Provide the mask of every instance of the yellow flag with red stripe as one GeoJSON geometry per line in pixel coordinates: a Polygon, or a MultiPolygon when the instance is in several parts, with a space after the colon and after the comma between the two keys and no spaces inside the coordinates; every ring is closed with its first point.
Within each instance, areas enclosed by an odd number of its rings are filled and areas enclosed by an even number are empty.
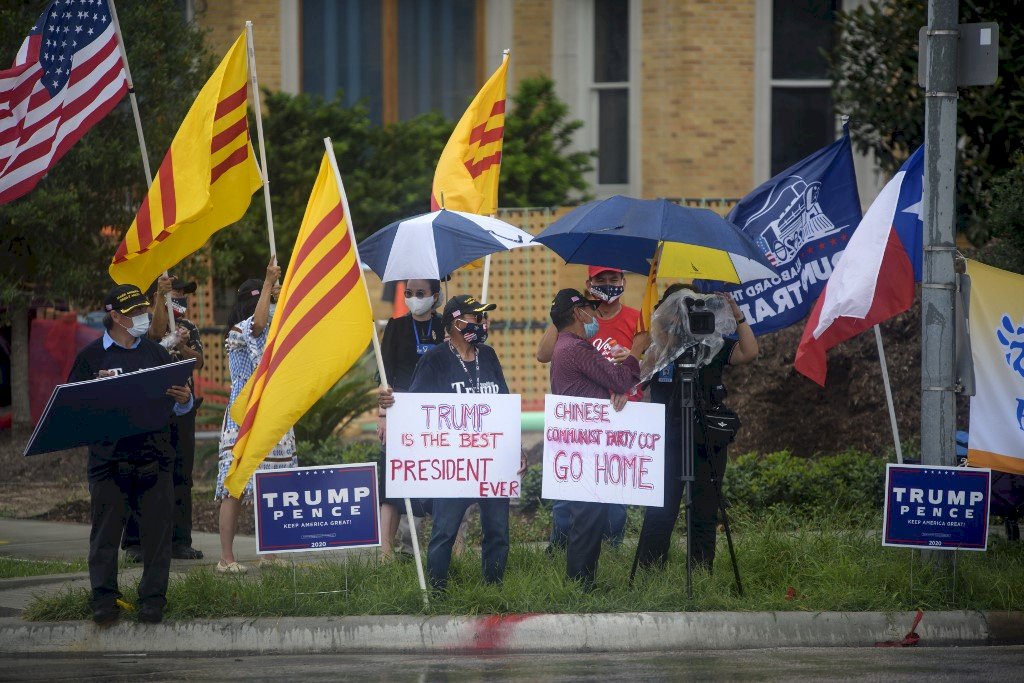
{"type": "Polygon", "coordinates": [[[347,206],[326,154],[303,218],[260,363],[230,409],[232,418],[241,426],[233,449],[234,459],[226,479],[226,487],[233,496],[240,496],[255,470],[284,435],[320,397],[342,377],[360,357],[371,340],[373,322],[369,297],[357,257],[354,239],[346,213],[347,206]]]}
{"type": "Polygon", "coordinates": [[[486,215],[493,215],[498,209],[498,192],[506,107],[506,85],[509,57],[506,53],[501,65],[480,90],[456,126],[439,159],[434,176],[431,198],[431,211],[442,208],[486,215]]]}
{"type": "Polygon", "coordinates": [[[663,244],[660,241],[652,260],[640,310],[640,315],[637,322],[637,333],[644,332],[649,332],[651,328],[651,319],[653,311],[658,299],[657,276],[662,252],[663,244]]]}
{"type": "Polygon", "coordinates": [[[215,232],[237,221],[247,211],[252,195],[263,185],[250,143],[247,121],[247,98],[248,74],[245,36],[243,32],[200,92],[181,125],[130,228],[126,233],[109,266],[110,276],[119,284],[134,284],[144,289],[159,275],[202,247],[215,232]]]}

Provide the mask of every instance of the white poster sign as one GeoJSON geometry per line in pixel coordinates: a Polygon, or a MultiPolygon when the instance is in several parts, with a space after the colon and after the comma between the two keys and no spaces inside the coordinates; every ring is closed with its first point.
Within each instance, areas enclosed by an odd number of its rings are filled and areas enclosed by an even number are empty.
{"type": "Polygon", "coordinates": [[[545,399],[543,498],[548,499],[628,504],[661,507],[664,503],[664,405],[629,402],[622,411],[615,412],[609,400],[547,395],[545,399]]]}
{"type": "Polygon", "coordinates": [[[517,395],[495,394],[429,394],[397,393],[394,406],[387,411],[387,457],[385,477],[386,495],[390,498],[447,498],[520,497],[521,421],[521,397],[517,395]]]}

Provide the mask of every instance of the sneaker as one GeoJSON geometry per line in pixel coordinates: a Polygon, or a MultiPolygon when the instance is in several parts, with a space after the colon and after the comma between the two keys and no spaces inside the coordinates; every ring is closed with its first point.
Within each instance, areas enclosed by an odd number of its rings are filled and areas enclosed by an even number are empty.
{"type": "Polygon", "coordinates": [[[129,563],[138,564],[143,561],[141,547],[139,546],[130,546],[124,549],[124,555],[125,561],[129,563]]]}
{"type": "Polygon", "coordinates": [[[204,555],[202,551],[189,546],[173,546],[171,555],[173,559],[192,560],[196,560],[203,559],[204,555]]]}
{"type": "Polygon", "coordinates": [[[110,626],[118,620],[120,615],[120,610],[117,604],[94,609],[92,619],[97,626],[104,627],[110,626]]]}
{"type": "Polygon", "coordinates": [[[140,609],[138,615],[138,620],[140,623],[157,624],[163,620],[163,608],[153,604],[144,604],[140,609]]]}
{"type": "Polygon", "coordinates": [[[216,572],[224,574],[243,574],[247,572],[248,568],[236,562],[227,563],[223,560],[220,560],[215,568],[216,572]]]}

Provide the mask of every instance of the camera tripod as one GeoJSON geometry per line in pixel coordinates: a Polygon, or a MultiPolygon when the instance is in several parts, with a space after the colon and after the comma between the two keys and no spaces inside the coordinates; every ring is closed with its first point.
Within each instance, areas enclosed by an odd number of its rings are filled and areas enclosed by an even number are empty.
{"type": "MultiPolygon", "coordinates": [[[[675,360],[675,369],[679,374],[682,448],[679,456],[681,460],[681,479],[684,483],[684,498],[687,530],[686,535],[686,586],[688,600],[693,598],[692,576],[693,564],[693,486],[695,479],[695,461],[694,438],[696,403],[696,382],[701,360],[698,347],[691,347],[675,360]]],[[[743,591],[738,564],[733,544],[727,511],[727,504],[722,493],[722,481],[709,454],[708,459],[711,470],[711,481],[717,496],[738,593],[742,597],[743,591]]],[[[632,585],[639,562],[642,544],[638,543],[630,575],[630,585],[632,585]]],[[[642,540],[646,526],[646,516],[640,534],[642,540]]],[[[708,439],[705,431],[705,444],[708,439]]]]}

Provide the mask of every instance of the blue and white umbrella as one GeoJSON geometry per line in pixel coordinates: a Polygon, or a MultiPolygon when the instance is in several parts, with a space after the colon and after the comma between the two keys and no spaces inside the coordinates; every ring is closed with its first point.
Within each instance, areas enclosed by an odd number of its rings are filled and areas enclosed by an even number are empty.
{"type": "Polygon", "coordinates": [[[536,245],[531,235],[510,224],[491,217],[444,209],[413,217],[392,223],[361,242],[357,247],[363,263],[376,273],[384,282],[413,279],[443,279],[459,268],[490,254],[536,245]]]}

